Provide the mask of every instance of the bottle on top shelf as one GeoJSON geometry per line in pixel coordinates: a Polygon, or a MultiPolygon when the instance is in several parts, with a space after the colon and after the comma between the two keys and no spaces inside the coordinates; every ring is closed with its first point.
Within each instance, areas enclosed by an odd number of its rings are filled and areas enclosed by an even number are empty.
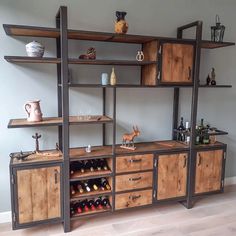
{"type": "Polygon", "coordinates": [[[183,117],[181,117],[180,125],[178,126],[177,130],[179,131],[178,134],[178,139],[179,141],[183,141],[184,143],[185,139],[185,134],[184,133],[185,129],[183,121],[183,117]]]}

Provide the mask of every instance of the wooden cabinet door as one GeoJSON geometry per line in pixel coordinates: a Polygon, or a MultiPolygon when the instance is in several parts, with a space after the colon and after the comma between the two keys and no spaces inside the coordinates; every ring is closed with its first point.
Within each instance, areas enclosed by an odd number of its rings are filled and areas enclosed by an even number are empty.
{"type": "Polygon", "coordinates": [[[223,156],[223,150],[215,150],[211,151],[206,151],[198,152],[197,154],[196,163],[196,167],[195,188],[195,192],[196,194],[215,191],[220,190],[222,186],[221,183],[222,178],[223,156]]]}
{"type": "Polygon", "coordinates": [[[194,55],[194,46],[190,44],[167,43],[166,43],[163,43],[162,46],[161,77],[161,83],[181,83],[185,84],[188,83],[192,83],[193,79],[192,78],[193,73],[194,55]]]}
{"type": "Polygon", "coordinates": [[[61,217],[61,177],[61,166],[53,166],[49,167],[28,169],[16,169],[15,175],[16,175],[16,194],[15,205],[17,206],[16,213],[16,220],[18,225],[33,223],[39,221],[49,220],[61,217]]]}
{"type": "Polygon", "coordinates": [[[157,200],[161,200],[166,199],[179,197],[184,196],[186,195],[187,177],[187,168],[188,156],[185,152],[180,154],[162,155],[160,155],[158,161],[157,174],[158,178],[157,191],[157,200]]]}

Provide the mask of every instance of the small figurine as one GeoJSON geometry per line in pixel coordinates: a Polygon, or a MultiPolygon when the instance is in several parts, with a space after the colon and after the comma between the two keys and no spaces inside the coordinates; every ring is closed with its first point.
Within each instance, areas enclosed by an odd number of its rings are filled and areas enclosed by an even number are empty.
{"type": "Polygon", "coordinates": [[[80,59],[84,59],[95,60],[96,58],[96,52],[95,48],[91,47],[87,50],[87,54],[86,55],[84,54],[80,55],[79,58],[80,59]]]}
{"type": "Polygon", "coordinates": [[[127,13],[125,12],[116,11],[116,15],[117,19],[115,22],[115,33],[120,34],[126,34],[128,30],[128,24],[125,20],[125,17],[127,13]]]}
{"type": "Polygon", "coordinates": [[[127,149],[134,150],[136,149],[134,145],[134,138],[140,135],[140,132],[137,126],[136,125],[136,129],[133,125],[133,131],[132,133],[124,134],[122,138],[122,145],[119,147],[127,149]],[[132,147],[131,145],[132,143],[132,147]]]}
{"type": "Polygon", "coordinates": [[[211,75],[211,85],[214,85],[212,86],[216,85],[216,78],[215,80],[216,77],[215,70],[216,69],[212,68],[211,75]]]}
{"type": "Polygon", "coordinates": [[[144,55],[142,51],[138,51],[136,56],[136,60],[139,61],[143,61],[144,59],[144,55]]]}
{"type": "Polygon", "coordinates": [[[116,77],[114,69],[114,68],[113,66],[112,71],[110,78],[110,85],[114,86],[115,84],[116,86],[116,77]]]}
{"type": "Polygon", "coordinates": [[[21,151],[17,153],[11,153],[10,156],[12,159],[17,159],[19,161],[24,161],[31,155],[36,153],[34,152],[23,152],[21,151]]]}
{"type": "Polygon", "coordinates": [[[35,139],[35,145],[36,143],[35,147],[36,145],[35,152],[38,153],[39,153],[39,140],[42,136],[37,133],[34,133],[36,134],[31,137],[34,139],[35,139]]]}
{"type": "Polygon", "coordinates": [[[209,86],[211,82],[211,77],[210,79],[209,73],[206,79],[206,85],[208,85],[209,86]]]}

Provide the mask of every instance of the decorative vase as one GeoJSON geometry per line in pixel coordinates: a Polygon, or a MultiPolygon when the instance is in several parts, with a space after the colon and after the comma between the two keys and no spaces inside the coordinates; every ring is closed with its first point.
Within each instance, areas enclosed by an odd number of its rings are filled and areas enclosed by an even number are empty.
{"type": "Polygon", "coordinates": [[[24,106],[25,111],[26,111],[28,116],[27,120],[30,122],[37,122],[42,121],[42,115],[43,115],[41,111],[40,104],[40,100],[36,100],[34,101],[28,101],[24,106]]]}
{"type": "Polygon", "coordinates": [[[114,68],[113,66],[110,78],[110,83],[112,86],[116,85],[116,77],[114,69],[114,68]]]}
{"type": "Polygon", "coordinates": [[[31,57],[43,57],[45,48],[43,45],[36,41],[35,41],[28,43],[26,46],[26,51],[28,56],[31,57]]]}
{"type": "Polygon", "coordinates": [[[115,22],[115,33],[120,34],[126,34],[128,30],[128,24],[125,20],[125,17],[127,13],[126,12],[122,12],[116,11],[116,15],[117,19],[115,22]]]}

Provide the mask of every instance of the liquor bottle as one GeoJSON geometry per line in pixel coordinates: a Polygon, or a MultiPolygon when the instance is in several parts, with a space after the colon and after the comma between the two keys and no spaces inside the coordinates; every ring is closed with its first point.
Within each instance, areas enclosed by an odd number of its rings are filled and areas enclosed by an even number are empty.
{"type": "Polygon", "coordinates": [[[195,145],[199,145],[200,143],[200,131],[198,126],[196,126],[195,136],[196,135],[195,141],[195,145]]]}
{"type": "Polygon", "coordinates": [[[95,205],[94,200],[89,200],[87,203],[87,205],[92,211],[96,210],[96,209],[95,205]]]}
{"type": "Polygon", "coordinates": [[[94,169],[92,165],[92,162],[89,160],[88,160],[84,161],[84,163],[85,169],[90,170],[92,173],[94,170],[94,169]]]}
{"type": "Polygon", "coordinates": [[[107,163],[106,159],[100,159],[101,164],[99,165],[101,165],[103,170],[108,170],[109,169],[107,163]]]}
{"type": "Polygon", "coordinates": [[[183,117],[181,117],[181,119],[179,127],[176,129],[179,131],[178,134],[178,139],[179,141],[183,141],[184,143],[185,139],[185,135],[184,134],[185,128],[183,124],[183,117]]]}
{"type": "Polygon", "coordinates": [[[97,198],[96,200],[95,198],[94,205],[95,207],[99,209],[103,209],[101,198],[97,198]]]}
{"type": "Polygon", "coordinates": [[[83,212],[83,208],[81,202],[76,202],[74,206],[74,208],[75,208],[77,213],[79,214],[83,212]]]}
{"type": "Polygon", "coordinates": [[[88,183],[88,184],[90,187],[91,188],[96,191],[98,190],[98,186],[97,181],[98,183],[97,179],[91,179],[93,180],[89,180],[88,183]]]}
{"type": "Polygon", "coordinates": [[[76,162],[72,162],[71,164],[70,162],[70,174],[73,175],[75,173],[76,169],[76,162]]]}
{"type": "Polygon", "coordinates": [[[189,144],[190,142],[190,131],[191,131],[189,126],[189,122],[186,122],[185,125],[185,130],[186,130],[185,134],[185,138],[184,138],[186,143],[189,144]]]}
{"type": "Polygon", "coordinates": [[[71,195],[74,195],[76,192],[75,186],[74,185],[70,185],[70,191],[71,195]]]}
{"type": "Polygon", "coordinates": [[[205,127],[204,126],[204,119],[201,119],[201,122],[198,128],[199,128],[199,143],[202,144],[203,142],[203,136],[205,127]]]}
{"type": "Polygon", "coordinates": [[[84,190],[82,182],[78,181],[80,182],[77,182],[76,187],[79,192],[80,193],[82,193],[80,194],[84,193],[84,190]]]}
{"type": "Polygon", "coordinates": [[[111,208],[110,202],[108,198],[103,198],[101,203],[103,207],[107,208],[111,208]]]}
{"type": "Polygon", "coordinates": [[[89,186],[88,182],[84,182],[84,186],[87,192],[90,192],[91,190],[90,186],[89,186]]]}
{"type": "Polygon", "coordinates": [[[106,178],[101,178],[101,187],[103,190],[108,189],[106,190],[111,190],[111,188],[106,178]]]}
{"type": "Polygon", "coordinates": [[[206,126],[203,133],[203,144],[209,144],[210,143],[209,130],[209,126],[206,126]]]}

